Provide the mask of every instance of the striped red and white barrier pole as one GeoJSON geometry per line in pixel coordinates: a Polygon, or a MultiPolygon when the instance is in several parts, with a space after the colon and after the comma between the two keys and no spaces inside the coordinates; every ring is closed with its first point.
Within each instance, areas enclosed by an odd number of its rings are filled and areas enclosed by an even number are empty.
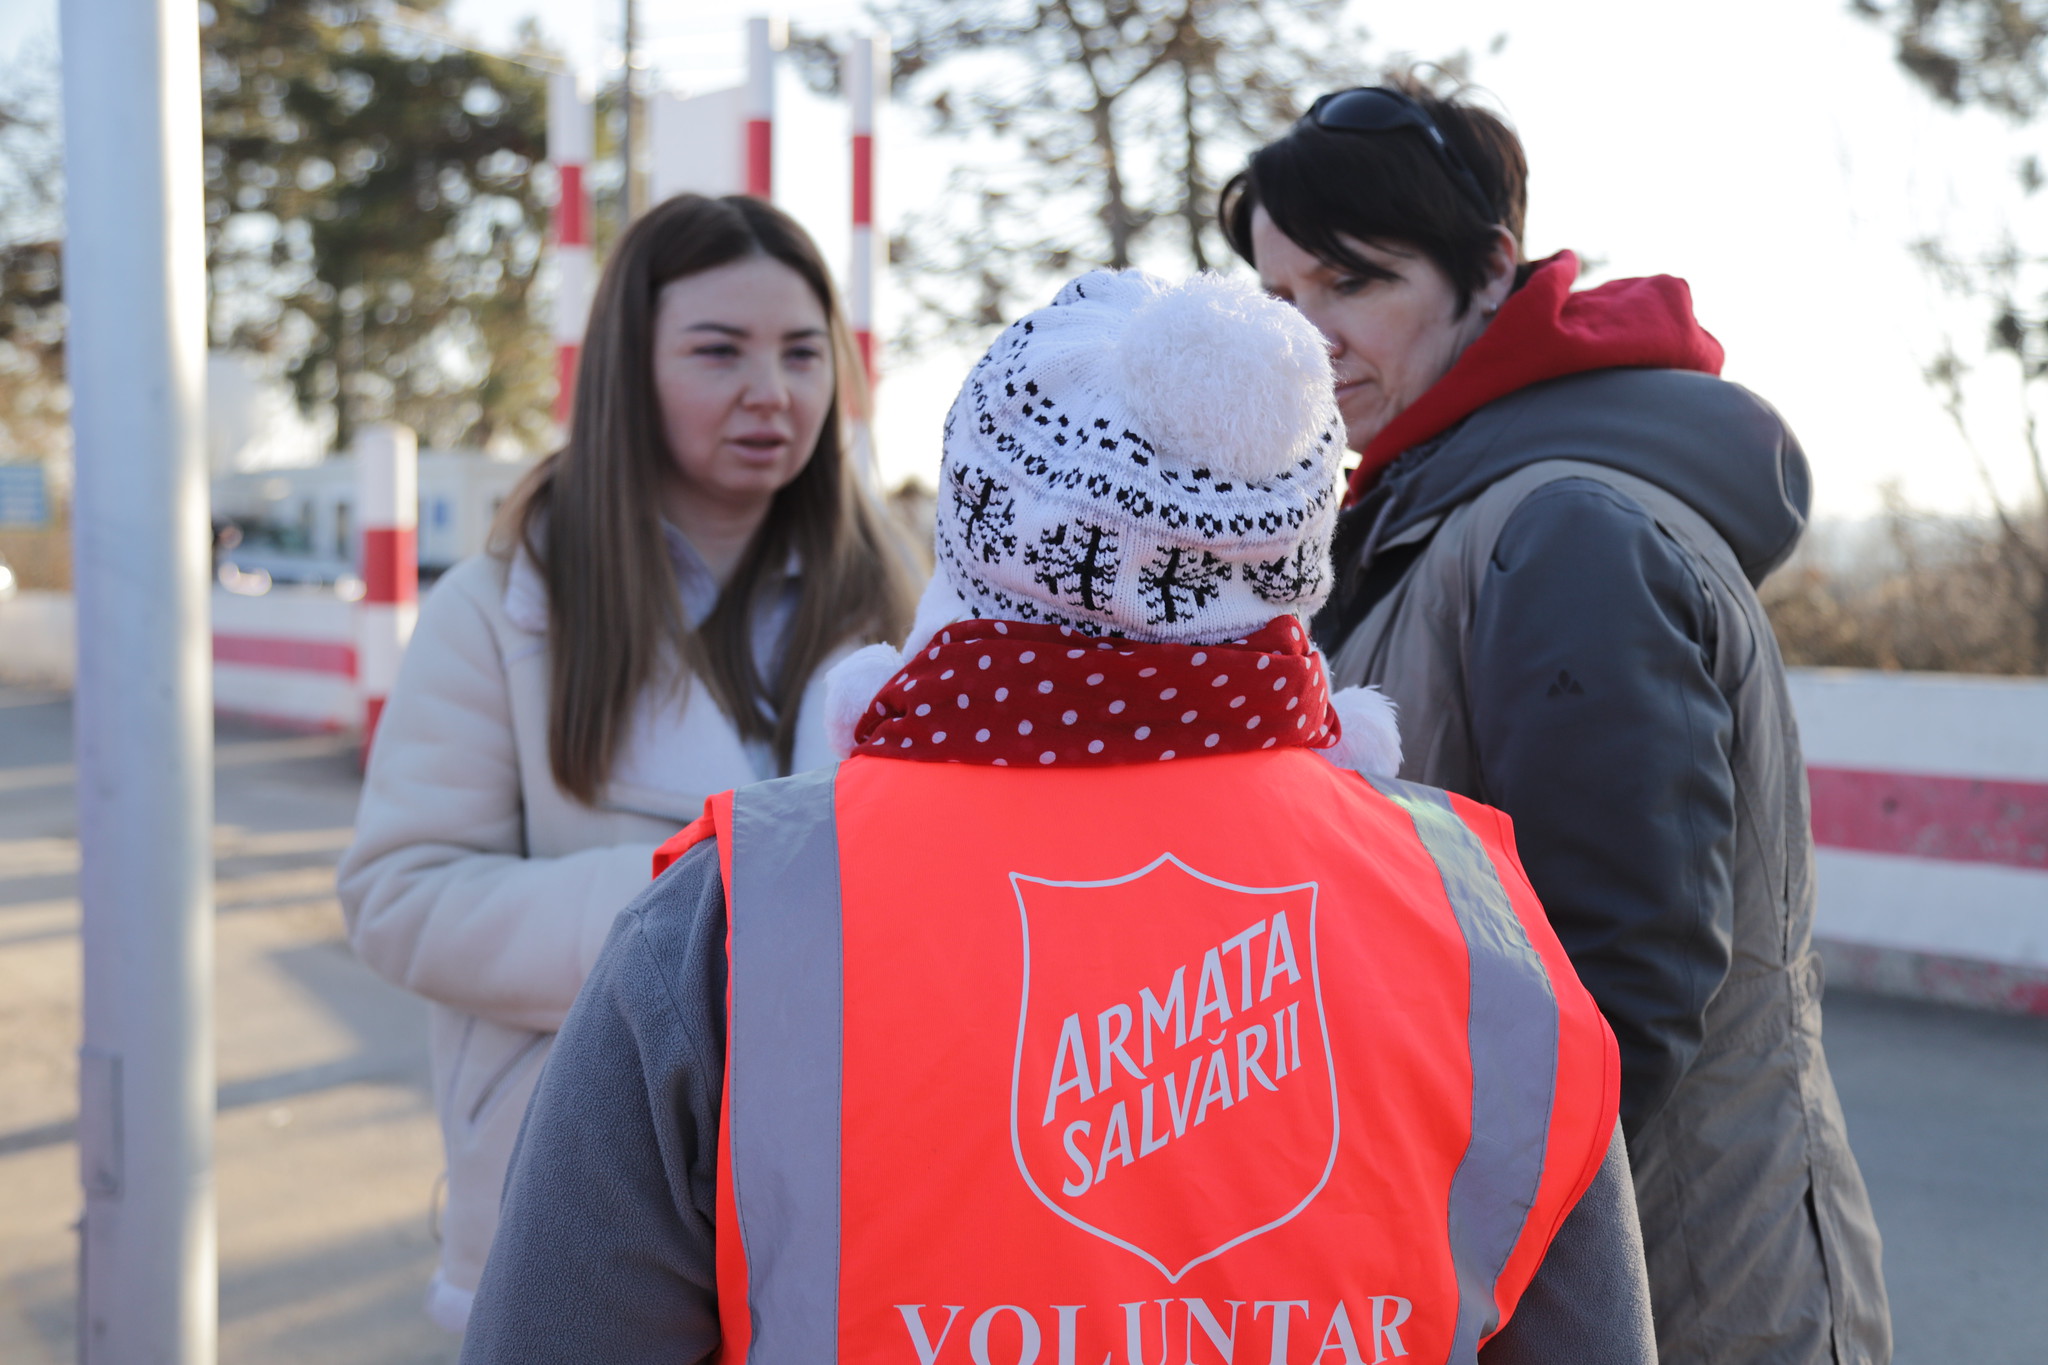
{"type": "Polygon", "coordinates": [[[889,54],[886,42],[872,37],[855,37],[846,56],[842,83],[848,100],[851,141],[851,253],[847,286],[849,319],[870,388],[879,380],[878,361],[874,338],[874,306],[879,246],[874,231],[874,143],[877,100],[887,90],[889,54]]]}
{"type": "Polygon", "coordinates": [[[746,24],[747,64],[743,115],[745,132],[745,193],[764,199],[773,199],[774,56],[779,27],[770,17],[757,15],[749,18],[746,24]]]}
{"type": "Polygon", "coordinates": [[[363,428],[355,441],[357,499],[361,528],[360,569],[365,591],[357,606],[357,682],[364,701],[362,751],[366,764],[381,712],[397,676],[400,661],[417,617],[418,577],[417,534],[417,438],[412,430],[399,424],[383,423],[363,428]]]}
{"type": "Polygon", "coordinates": [[[591,248],[591,204],[585,172],[594,153],[592,112],[573,72],[557,68],[549,77],[547,152],[558,173],[559,191],[554,213],[554,251],[557,281],[552,327],[556,350],[557,393],[554,419],[566,428],[572,410],[576,373],[591,300],[593,268],[591,248]]]}

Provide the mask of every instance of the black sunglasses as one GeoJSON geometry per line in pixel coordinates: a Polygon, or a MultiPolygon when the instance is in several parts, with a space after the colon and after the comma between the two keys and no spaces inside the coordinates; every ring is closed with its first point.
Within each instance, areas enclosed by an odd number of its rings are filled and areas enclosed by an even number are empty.
{"type": "Polygon", "coordinates": [[[1319,128],[1344,132],[1381,133],[1413,129],[1421,132],[1441,164],[1490,223],[1500,219],[1478,180],[1424,109],[1401,91],[1383,87],[1360,87],[1323,95],[1314,102],[1304,119],[1319,128]]]}

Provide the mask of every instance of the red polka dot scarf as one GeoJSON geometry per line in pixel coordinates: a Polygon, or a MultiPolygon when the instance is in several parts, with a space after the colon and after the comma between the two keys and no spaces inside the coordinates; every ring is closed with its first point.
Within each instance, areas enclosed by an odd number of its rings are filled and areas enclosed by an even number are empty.
{"type": "Polygon", "coordinates": [[[1220,645],[1186,645],[1093,638],[1060,626],[985,620],[962,621],[946,628],[879,691],[855,733],[855,752],[938,762],[966,762],[1005,766],[1103,766],[1294,746],[1323,749],[1336,744],[1341,731],[1323,670],[1296,618],[1283,615],[1247,638],[1220,645]]]}

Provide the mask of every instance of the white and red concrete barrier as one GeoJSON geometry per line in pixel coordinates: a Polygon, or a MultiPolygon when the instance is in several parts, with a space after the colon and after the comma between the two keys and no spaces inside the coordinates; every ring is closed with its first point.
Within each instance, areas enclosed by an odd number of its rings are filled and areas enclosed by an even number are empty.
{"type": "Polygon", "coordinates": [[[215,707],[220,713],[254,720],[280,728],[310,731],[353,730],[361,721],[362,707],[356,684],[358,653],[354,637],[355,605],[324,586],[278,585],[255,597],[216,589],[212,598],[215,707]]]}
{"type": "MultiPolygon", "coordinates": [[[[1794,669],[1790,680],[1808,766],[1819,892],[1815,932],[1832,982],[2005,1011],[2048,1014],[2048,680],[1794,669]]],[[[219,710],[303,729],[344,730],[375,722],[357,680],[364,677],[353,605],[327,588],[279,586],[259,596],[214,593],[215,698],[219,710]]],[[[25,594],[0,607],[0,677],[53,686],[69,682],[69,599],[59,594],[25,594]]],[[[379,637],[387,688],[400,646],[388,624],[379,637]]]]}
{"type": "MultiPolygon", "coordinates": [[[[211,600],[214,701],[217,713],[252,720],[282,729],[315,732],[352,731],[360,724],[363,710],[356,682],[355,605],[328,586],[277,584],[255,595],[215,588],[211,600]]],[[[0,683],[43,688],[69,689],[76,679],[75,604],[69,592],[24,592],[0,603],[0,683]]]]}
{"type": "Polygon", "coordinates": [[[1816,930],[1832,981],[2009,1011],[2048,1014],[2048,680],[1795,669],[1791,682],[1808,767],[1819,889],[1816,930]]]}

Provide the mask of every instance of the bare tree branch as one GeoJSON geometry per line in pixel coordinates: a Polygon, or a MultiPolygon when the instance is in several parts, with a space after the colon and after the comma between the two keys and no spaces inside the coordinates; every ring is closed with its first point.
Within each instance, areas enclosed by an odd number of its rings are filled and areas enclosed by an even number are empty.
{"type": "MultiPolygon", "coordinates": [[[[2011,357],[2019,391],[2020,431],[2032,487],[2030,505],[2016,506],[1997,486],[1966,422],[1963,380],[1969,371],[1948,342],[1925,374],[1969,447],[1991,504],[1994,527],[1977,557],[1997,568],[1981,577],[1986,590],[2014,593],[2013,612],[2026,626],[2028,671],[2048,672],[2048,476],[2035,402],[2048,372],[2048,260],[2008,239],[1984,254],[1963,252],[1936,238],[1912,242],[1910,250],[1947,292],[1983,308],[1989,319],[1984,351],[2011,357]]],[[[1852,0],[1851,9],[1895,34],[1897,60],[1935,99],[1951,105],[1988,107],[2017,122],[2031,122],[2048,96],[2048,0],[1852,0]]],[[[2016,169],[2019,189],[2031,195],[2048,183],[2037,159],[2029,156],[2016,169]]]]}
{"type": "MultiPolygon", "coordinates": [[[[1046,294],[1057,277],[1092,265],[1210,269],[1228,256],[1213,219],[1219,178],[1259,144],[1282,131],[1319,92],[1368,78],[1366,35],[1346,21],[1341,0],[879,0],[870,12],[892,41],[894,95],[922,110],[938,135],[996,137],[1006,155],[959,167],[942,199],[914,217],[892,246],[892,263],[920,308],[895,344],[912,348],[941,339],[974,340],[1046,294]]],[[[808,81],[823,90],[836,80],[836,41],[805,33],[792,43],[808,81]]]]}

